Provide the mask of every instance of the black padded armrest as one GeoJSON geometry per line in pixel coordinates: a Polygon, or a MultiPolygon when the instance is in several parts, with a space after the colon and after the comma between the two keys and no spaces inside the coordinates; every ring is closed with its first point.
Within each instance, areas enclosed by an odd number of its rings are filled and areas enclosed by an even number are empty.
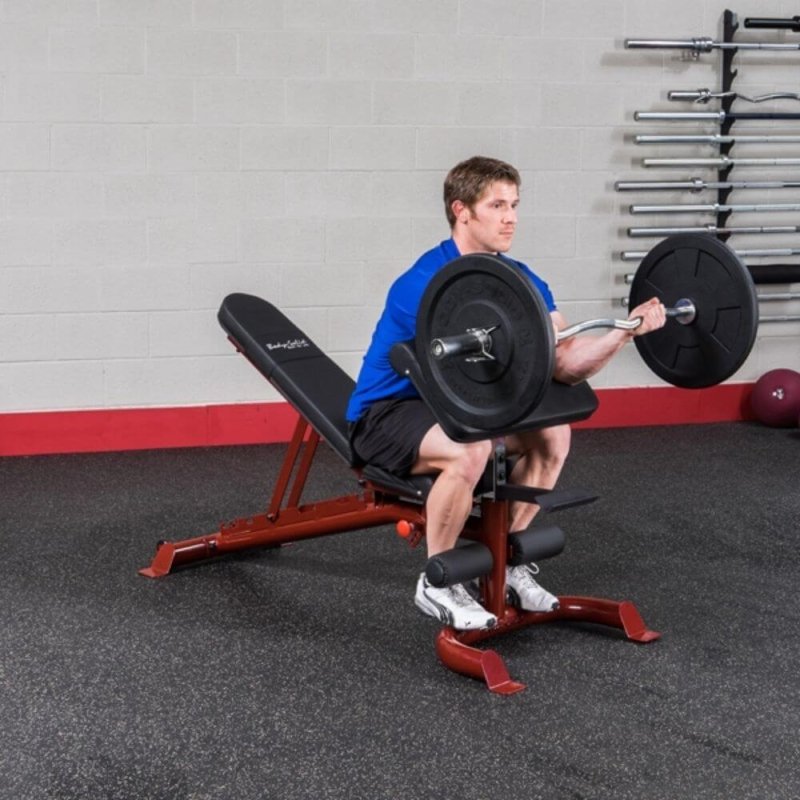
{"type": "Polygon", "coordinates": [[[503,430],[487,430],[474,428],[452,419],[445,411],[429,400],[427,386],[418,363],[413,340],[394,344],[390,353],[390,360],[394,370],[410,379],[444,431],[454,441],[467,442],[502,436],[514,433],[578,421],[590,417],[598,407],[598,399],[588,383],[584,382],[574,385],[569,385],[552,381],[539,405],[526,417],[503,430]]]}
{"type": "Polygon", "coordinates": [[[419,393],[422,399],[433,413],[443,430],[453,439],[457,441],[475,441],[487,438],[486,432],[463,425],[454,420],[442,409],[437,407],[431,400],[415,354],[413,340],[397,343],[390,350],[390,361],[395,371],[409,378],[419,393]],[[465,436],[470,436],[475,438],[462,438],[465,436]]]}

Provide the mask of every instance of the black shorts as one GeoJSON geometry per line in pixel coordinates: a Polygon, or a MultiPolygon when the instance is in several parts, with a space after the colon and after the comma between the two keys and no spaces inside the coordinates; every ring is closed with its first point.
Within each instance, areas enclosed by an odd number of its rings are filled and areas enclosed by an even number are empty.
{"type": "Polygon", "coordinates": [[[434,416],[422,400],[413,397],[410,399],[390,399],[377,402],[371,405],[358,421],[350,426],[350,442],[354,453],[362,462],[372,464],[398,475],[407,475],[418,459],[420,445],[425,435],[436,423],[434,416]]]}

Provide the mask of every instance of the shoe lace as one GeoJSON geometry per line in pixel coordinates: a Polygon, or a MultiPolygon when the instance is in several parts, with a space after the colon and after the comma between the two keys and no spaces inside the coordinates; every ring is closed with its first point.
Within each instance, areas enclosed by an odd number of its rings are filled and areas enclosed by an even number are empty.
{"type": "Polygon", "coordinates": [[[530,589],[540,590],[541,588],[535,578],[535,576],[539,574],[539,568],[537,564],[533,563],[528,563],[530,564],[521,565],[516,568],[518,571],[518,580],[521,580],[523,586],[526,586],[530,589]]]}
{"type": "Polygon", "coordinates": [[[536,563],[530,563],[511,568],[510,569],[516,570],[520,571],[516,574],[521,574],[532,579],[535,576],[539,574],[540,570],[536,563]]]}
{"type": "Polygon", "coordinates": [[[475,605],[475,601],[462,584],[456,584],[450,587],[450,592],[456,605],[463,608],[466,607],[470,607],[475,605]]]}

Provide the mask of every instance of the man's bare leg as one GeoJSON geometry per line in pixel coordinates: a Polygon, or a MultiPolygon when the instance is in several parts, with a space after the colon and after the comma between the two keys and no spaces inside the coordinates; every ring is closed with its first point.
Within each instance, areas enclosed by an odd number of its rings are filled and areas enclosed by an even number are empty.
{"type": "MultiPolygon", "coordinates": [[[[569,450],[571,432],[568,424],[512,436],[506,441],[509,453],[520,453],[520,457],[511,474],[511,482],[544,489],[554,489],[569,450]]],[[[539,568],[531,564],[511,567],[507,570],[507,585],[511,603],[529,611],[546,612],[558,608],[558,598],[539,585],[534,578],[539,568]]],[[[510,532],[523,531],[529,526],[539,509],[535,503],[514,502],[510,509],[510,532]]]]}
{"type": "MultiPolygon", "coordinates": [[[[474,489],[493,450],[491,441],[471,443],[456,443],[449,439],[436,424],[426,434],[422,441],[418,460],[412,471],[416,473],[439,471],[426,501],[426,532],[428,556],[434,556],[454,547],[472,509],[474,489]]],[[[461,584],[444,587],[431,586],[423,572],[418,579],[414,602],[420,610],[446,624],[462,630],[488,628],[497,624],[497,618],[475,601],[461,584]]]]}
{"type": "Polygon", "coordinates": [[[493,451],[491,440],[471,443],[457,443],[448,438],[439,426],[435,425],[426,434],[421,443],[418,460],[411,472],[417,474],[439,471],[426,501],[426,527],[427,549],[429,557],[454,547],[472,508],[474,490],[484,471],[487,462],[493,451]]]}
{"type": "MultiPolygon", "coordinates": [[[[509,478],[512,483],[544,489],[553,489],[561,473],[569,451],[571,439],[571,430],[569,425],[556,426],[509,436],[507,440],[507,447],[509,454],[521,454],[509,478]]],[[[529,526],[539,509],[536,504],[514,501],[510,508],[510,531],[514,532],[524,530],[529,526]]]]}

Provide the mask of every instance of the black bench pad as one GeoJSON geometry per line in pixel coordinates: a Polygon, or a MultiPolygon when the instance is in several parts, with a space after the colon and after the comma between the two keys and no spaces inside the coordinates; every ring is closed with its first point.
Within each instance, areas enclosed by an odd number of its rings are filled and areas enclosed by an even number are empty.
{"type": "Polygon", "coordinates": [[[227,295],[218,311],[218,321],[237,347],[278,391],[296,408],[344,460],[352,465],[353,459],[347,434],[346,407],[354,387],[353,379],[314,344],[308,336],[272,304],[255,296],[239,293],[227,295]]]}
{"type": "MultiPolygon", "coordinates": [[[[357,466],[349,444],[348,427],[345,416],[348,402],[354,387],[353,379],[314,344],[308,336],[271,303],[252,295],[237,293],[225,297],[218,313],[218,320],[236,346],[248,359],[350,466],[357,466]]],[[[433,476],[415,476],[405,479],[368,464],[362,473],[365,478],[394,493],[418,499],[425,499],[433,481],[433,476]]]]}

